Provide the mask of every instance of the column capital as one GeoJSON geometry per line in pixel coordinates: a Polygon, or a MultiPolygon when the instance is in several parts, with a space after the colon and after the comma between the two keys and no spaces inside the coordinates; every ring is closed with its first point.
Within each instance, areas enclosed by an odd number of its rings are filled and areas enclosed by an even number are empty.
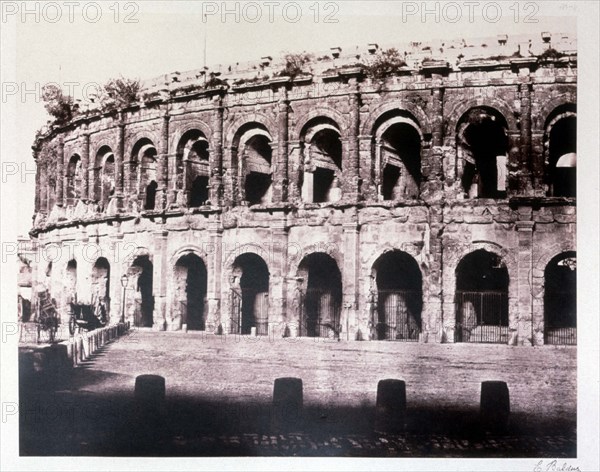
{"type": "Polygon", "coordinates": [[[527,232],[531,232],[533,231],[535,226],[535,222],[531,221],[517,221],[515,225],[516,230],[519,231],[527,232]]]}

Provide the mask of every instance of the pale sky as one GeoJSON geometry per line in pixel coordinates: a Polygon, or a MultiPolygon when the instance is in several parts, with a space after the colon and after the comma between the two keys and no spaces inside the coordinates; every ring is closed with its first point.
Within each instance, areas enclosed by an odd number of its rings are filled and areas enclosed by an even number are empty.
{"type": "MultiPolygon", "coordinates": [[[[19,2],[12,2],[20,8],[18,12],[4,11],[6,22],[3,27],[14,27],[15,60],[8,64],[19,92],[14,95],[5,93],[3,99],[17,107],[16,154],[10,156],[33,167],[30,149],[35,133],[48,119],[42,104],[31,91],[39,90],[44,83],[55,82],[72,88],[77,96],[88,83],[104,84],[108,78],[120,76],[147,79],[171,72],[197,69],[203,66],[204,37],[206,33],[207,64],[229,64],[259,59],[266,55],[277,56],[286,51],[322,51],[334,46],[355,46],[375,42],[380,44],[437,39],[456,39],[476,37],[494,37],[501,33],[513,35],[546,31],[576,34],[575,10],[537,3],[537,9],[525,3],[515,8],[515,3],[500,2],[501,11],[488,2],[471,7],[466,2],[454,2],[460,10],[442,3],[402,2],[249,2],[230,2],[223,8],[223,2],[143,2],[120,3],[118,10],[113,2],[101,2],[100,19],[94,23],[96,9],[83,10],[87,2],[82,2],[70,10],[59,1],[60,11],[40,6],[38,18],[34,12],[24,15],[19,2]],[[207,17],[206,23],[202,20],[203,7],[207,17]],[[59,12],[62,18],[52,23],[59,12]]],[[[28,175],[19,190],[19,233],[25,233],[30,229],[33,206],[33,175],[28,175]]]]}

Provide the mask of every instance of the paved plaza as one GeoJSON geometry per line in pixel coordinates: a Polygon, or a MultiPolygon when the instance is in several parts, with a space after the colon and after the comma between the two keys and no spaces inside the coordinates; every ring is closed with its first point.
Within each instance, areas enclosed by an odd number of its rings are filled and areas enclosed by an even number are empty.
{"type": "Polygon", "coordinates": [[[197,332],[158,332],[137,330],[107,345],[60,383],[21,391],[21,454],[130,455],[260,455],[450,457],[573,457],[576,453],[576,349],[572,347],[512,347],[504,345],[332,341],[318,338],[278,339],[207,335],[197,332]],[[405,433],[400,435],[373,434],[373,423],[378,380],[392,378],[406,380],[407,412],[405,433]],[[504,434],[492,435],[478,429],[480,383],[486,380],[504,380],[510,388],[511,424],[504,434]],[[280,377],[302,378],[304,411],[290,429],[273,432],[273,381],[280,377]],[[133,396],[136,375],[157,374],[166,378],[166,413],[152,424],[135,416],[133,396]]]}

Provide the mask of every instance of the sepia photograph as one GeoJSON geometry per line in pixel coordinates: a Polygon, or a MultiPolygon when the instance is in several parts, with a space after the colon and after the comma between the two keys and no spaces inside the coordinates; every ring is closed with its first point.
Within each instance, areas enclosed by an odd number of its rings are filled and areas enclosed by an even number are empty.
{"type": "Polygon", "coordinates": [[[594,2],[226,1],[1,1],[2,333],[2,470],[433,470],[598,471],[598,146],[598,4],[594,2]]]}

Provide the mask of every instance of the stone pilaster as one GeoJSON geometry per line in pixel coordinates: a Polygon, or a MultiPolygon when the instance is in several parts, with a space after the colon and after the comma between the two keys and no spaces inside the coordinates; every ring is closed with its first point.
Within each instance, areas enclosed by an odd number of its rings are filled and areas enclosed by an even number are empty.
{"type": "Polygon", "coordinates": [[[269,296],[269,335],[273,338],[278,338],[283,336],[285,323],[289,321],[286,317],[287,313],[286,309],[287,307],[286,298],[287,294],[286,277],[288,270],[288,256],[287,252],[288,244],[288,234],[285,217],[280,221],[273,223],[270,269],[271,273],[270,279],[269,296]]]}
{"type": "Polygon", "coordinates": [[[221,312],[223,305],[221,298],[222,289],[221,282],[223,276],[222,267],[222,228],[217,220],[209,225],[209,230],[210,250],[207,251],[209,258],[207,294],[208,306],[208,311],[206,319],[206,331],[216,333],[220,327],[225,326],[227,320],[225,314],[221,312]]]}
{"type": "Polygon", "coordinates": [[[531,85],[528,77],[524,83],[519,84],[519,92],[521,103],[520,145],[520,154],[521,158],[519,164],[519,168],[524,175],[520,183],[519,193],[531,192],[532,188],[532,171],[531,146],[532,142],[531,115],[531,85]]]}
{"type": "Polygon", "coordinates": [[[115,155],[115,197],[117,201],[117,207],[120,211],[123,207],[124,193],[124,169],[125,125],[121,114],[118,126],[118,134],[117,149],[115,155]]]}
{"type": "Polygon", "coordinates": [[[81,163],[81,169],[82,175],[81,182],[81,186],[79,191],[81,200],[88,201],[90,198],[89,192],[90,186],[89,173],[90,161],[89,163],[90,149],[90,136],[86,126],[83,130],[83,137],[81,163]]]}
{"type": "Polygon", "coordinates": [[[288,148],[288,200],[293,202],[301,199],[300,177],[303,170],[303,166],[301,149],[299,141],[288,141],[288,148]]]}
{"type": "Polygon", "coordinates": [[[155,256],[153,262],[153,294],[154,298],[153,327],[154,330],[175,330],[180,329],[180,326],[169,325],[167,318],[167,283],[171,269],[168,265],[167,248],[167,240],[168,232],[162,229],[154,233],[154,252],[155,256]]]}
{"type": "Polygon", "coordinates": [[[347,161],[342,163],[344,174],[344,199],[353,202],[358,201],[360,194],[360,175],[359,171],[360,165],[360,153],[358,140],[360,125],[360,92],[355,78],[349,80],[351,90],[349,96],[349,127],[347,141],[347,161]]]}
{"type": "Polygon", "coordinates": [[[210,193],[209,197],[212,205],[217,206],[222,203],[223,195],[223,120],[224,110],[221,96],[215,99],[215,112],[213,128],[213,134],[212,151],[209,156],[210,174],[210,193]]]}
{"type": "Polygon", "coordinates": [[[65,175],[65,165],[64,161],[65,157],[64,150],[64,142],[61,136],[58,142],[58,147],[56,161],[56,205],[61,206],[59,207],[65,206],[65,192],[64,192],[66,176],[65,175]]]}
{"type": "Polygon", "coordinates": [[[278,93],[277,116],[278,127],[277,132],[277,140],[276,157],[273,178],[273,202],[282,202],[287,201],[288,193],[288,114],[289,104],[286,86],[282,85],[279,89],[278,93]]]}
{"type": "Polygon", "coordinates": [[[162,118],[160,147],[159,152],[159,159],[157,171],[158,189],[157,195],[156,208],[160,210],[165,209],[167,205],[168,182],[169,176],[168,168],[169,158],[168,154],[169,150],[169,127],[170,115],[168,114],[168,110],[165,110],[162,118]]]}
{"type": "Polygon", "coordinates": [[[372,148],[373,138],[371,135],[358,135],[359,170],[359,175],[362,182],[361,192],[364,199],[374,201],[378,201],[378,190],[374,179],[375,163],[373,160],[372,148]]]}
{"type": "Polygon", "coordinates": [[[440,87],[433,88],[432,103],[432,108],[433,112],[432,121],[432,146],[443,146],[443,106],[444,88],[440,87]]]}
{"type": "Polygon", "coordinates": [[[518,270],[517,279],[518,313],[510,313],[508,317],[515,317],[517,318],[509,321],[509,326],[516,322],[517,332],[517,344],[529,346],[533,344],[533,297],[532,293],[533,281],[533,256],[532,252],[534,221],[518,221],[516,224],[516,229],[518,233],[518,270]]]}
{"type": "Polygon", "coordinates": [[[360,235],[359,228],[356,222],[352,222],[343,224],[343,262],[344,266],[340,268],[342,273],[343,291],[343,299],[341,317],[340,321],[341,325],[341,339],[345,339],[354,340],[356,335],[358,319],[358,297],[359,293],[360,257],[359,251],[360,245],[360,235]]]}

